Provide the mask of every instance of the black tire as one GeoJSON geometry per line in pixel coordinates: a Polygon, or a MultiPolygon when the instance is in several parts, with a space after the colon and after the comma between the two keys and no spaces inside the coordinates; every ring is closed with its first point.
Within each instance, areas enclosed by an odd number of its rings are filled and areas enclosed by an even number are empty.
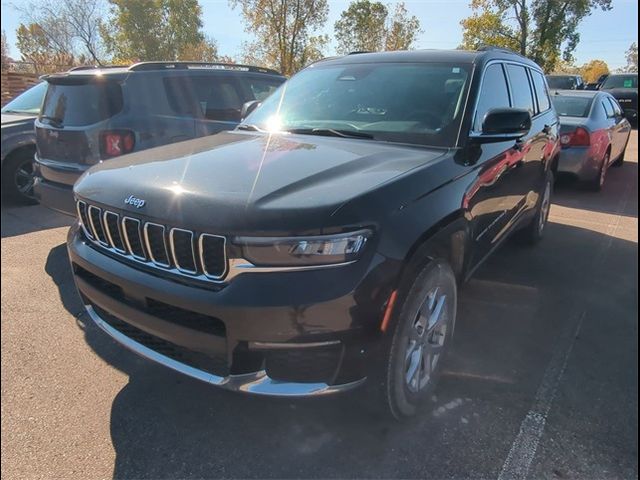
{"type": "Polygon", "coordinates": [[[533,246],[541,241],[546,230],[553,192],[554,182],[554,176],[552,172],[548,171],[543,189],[539,199],[534,218],[524,227],[515,233],[515,239],[521,244],[533,246]]]}
{"type": "Polygon", "coordinates": [[[625,146],[622,152],[618,157],[611,165],[611,166],[616,167],[622,167],[624,163],[624,159],[626,152],[627,144],[625,144],[625,146]]]}
{"type": "Polygon", "coordinates": [[[457,296],[457,288],[455,276],[450,266],[443,260],[432,260],[408,281],[404,293],[400,292],[399,301],[395,306],[396,320],[393,326],[392,337],[385,342],[384,360],[374,386],[376,390],[376,402],[399,421],[415,415],[426,404],[440,376],[448,347],[450,343],[456,316],[457,296]]]}
{"type": "Polygon", "coordinates": [[[33,204],[38,203],[33,196],[34,153],[34,149],[21,149],[9,155],[5,160],[2,170],[2,194],[5,198],[27,204],[33,204]]]}
{"type": "Polygon", "coordinates": [[[602,190],[606,177],[607,170],[609,166],[610,158],[610,150],[607,150],[602,160],[597,176],[593,180],[586,182],[586,187],[590,190],[594,192],[598,192],[602,190]]]}

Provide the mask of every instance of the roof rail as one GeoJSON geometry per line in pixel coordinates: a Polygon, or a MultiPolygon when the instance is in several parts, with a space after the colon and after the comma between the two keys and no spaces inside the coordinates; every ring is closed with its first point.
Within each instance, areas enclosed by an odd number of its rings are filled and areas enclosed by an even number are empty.
{"type": "Polygon", "coordinates": [[[369,53],[376,53],[372,51],[353,51],[351,52],[350,52],[346,55],[353,55],[369,53]]]}
{"type": "Polygon", "coordinates": [[[267,68],[255,66],[239,64],[234,64],[218,62],[206,62],[184,61],[167,62],[159,61],[146,61],[137,63],[129,67],[129,71],[141,71],[164,70],[186,70],[195,68],[229,70],[236,70],[270,74],[281,75],[281,73],[275,70],[267,68]]]}
{"type": "Polygon", "coordinates": [[[482,45],[475,50],[480,51],[496,51],[516,55],[524,58],[528,58],[523,55],[511,49],[505,47],[501,47],[492,45],[482,45]]]}
{"type": "Polygon", "coordinates": [[[83,66],[78,66],[70,68],[67,72],[97,69],[121,68],[125,68],[129,67],[126,65],[101,65],[103,66],[97,65],[81,65],[83,66]]]}

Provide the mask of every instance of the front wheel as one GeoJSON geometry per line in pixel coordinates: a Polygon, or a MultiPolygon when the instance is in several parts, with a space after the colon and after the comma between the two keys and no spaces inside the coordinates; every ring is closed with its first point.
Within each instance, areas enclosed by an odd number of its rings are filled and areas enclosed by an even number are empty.
{"type": "Polygon", "coordinates": [[[386,408],[397,420],[415,415],[421,406],[425,403],[436,384],[442,370],[445,354],[450,343],[456,315],[457,289],[455,276],[450,266],[443,260],[432,260],[418,272],[408,289],[401,304],[396,305],[398,316],[390,346],[387,352],[386,370],[380,383],[381,391],[386,408]]]}
{"type": "Polygon", "coordinates": [[[30,150],[19,151],[6,158],[2,170],[2,194],[7,198],[27,204],[34,204],[36,201],[33,195],[34,175],[34,151],[30,150]]]}

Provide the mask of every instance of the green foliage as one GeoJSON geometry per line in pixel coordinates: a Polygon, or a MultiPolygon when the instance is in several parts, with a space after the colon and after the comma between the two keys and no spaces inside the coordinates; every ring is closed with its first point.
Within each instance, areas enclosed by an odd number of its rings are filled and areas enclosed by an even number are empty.
{"type": "Polygon", "coordinates": [[[320,29],[326,23],[328,12],[327,0],[229,0],[232,8],[240,7],[246,24],[245,30],[255,36],[255,40],[245,45],[245,61],[274,68],[286,75],[291,75],[311,62],[322,57],[322,51],[328,41],[327,36],[314,36],[313,33],[320,29]]]}
{"type": "Polygon", "coordinates": [[[349,5],[335,25],[335,36],[338,44],[337,51],[341,54],[357,51],[406,50],[411,49],[415,43],[418,35],[422,32],[418,18],[414,16],[410,16],[403,2],[397,3],[393,16],[389,17],[389,9],[383,3],[366,0],[356,0],[349,5]]]}
{"type": "Polygon", "coordinates": [[[337,50],[340,55],[355,51],[379,51],[384,49],[386,36],[385,25],[388,14],[387,8],[381,2],[372,2],[368,0],[357,0],[350,4],[347,10],[343,11],[340,18],[335,24],[335,37],[338,43],[337,50]]]}
{"type": "Polygon", "coordinates": [[[624,70],[631,73],[638,73],[638,47],[636,42],[633,42],[629,49],[627,50],[626,54],[627,66],[624,70]]]}
{"type": "Polygon", "coordinates": [[[463,29],[463,48],[473,49],[483,44],[489,44],[510,48],[533,59],[547,71],[552,71],[557,63],[562,60],[570,62],[573,58],[573,53],[580,39],[577,29],[581,21],[595,9],[611,10],[611,0],[472,0],[470,5],[473,11],[472,16],[461,21],[463,29]]]}
{"type": "Polygon", "coordinates": [[[112,18],[110,24],[102,27],[101,32],[108,49],[113,56],[115,63],[127,63],[156,60],[166,61],[188,59],[198,56],[208,58],[217,53],[214,44],[202,34],[201,8],[197,0],[109,0],[111,4],[111,12],[112,18]]]}
{"type": "Polygon", "coordinates": [[[23,61],[33,64],[36,74],[49,73],[67,69],[75,64],[76,60],[72,54],[61,46],[51,41],[46,32],[38,23],[32,23],[27,25],[20,24],[16,31],[17,41],[17,46],[21,53],[23,61]]]}

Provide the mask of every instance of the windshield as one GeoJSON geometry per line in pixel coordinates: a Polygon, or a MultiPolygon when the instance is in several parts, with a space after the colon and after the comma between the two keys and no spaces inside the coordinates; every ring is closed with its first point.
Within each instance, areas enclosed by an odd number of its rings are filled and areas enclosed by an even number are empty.
{"type": "Polygon", "coordinates": [[[602,87],[603,89],[622,88],[631,88],[638,89],[638,79],[637,75],[614,75],[608,77],[604,83],[602,87]]]}
{"type": "Polygon", "coordinates": [[[547,82],[550,89],[576,89],[576,82],[574,77],[568,76],[547,76],[547,82]]]}
{"type": "Polygon", "coordinates": [[[2,108],[2,113],[21,113],[35,115],[39,113],[44,95],[46,91],[46,82],[42,82],[27,90],[14,99],[2,108]]]}
{"type": "Polygon", "coordinates": [[[588,116],[593,99],[592,97],[562,96],[555,95],[552,99],[553,104],[559,116],[586,117],[588,116]]]}
{"type": "Polygon", "coordinates": [[[463,112],[468,85],[470,65],[433,63],[411,64],[398,64],[384,63],[325,66],[314,66],[302,71],[283,85],[242,123],[268,131],[294,131],[298,133],[341,132],[348,136],[403,143],[440,146],[455,146],[463,112]]]}

